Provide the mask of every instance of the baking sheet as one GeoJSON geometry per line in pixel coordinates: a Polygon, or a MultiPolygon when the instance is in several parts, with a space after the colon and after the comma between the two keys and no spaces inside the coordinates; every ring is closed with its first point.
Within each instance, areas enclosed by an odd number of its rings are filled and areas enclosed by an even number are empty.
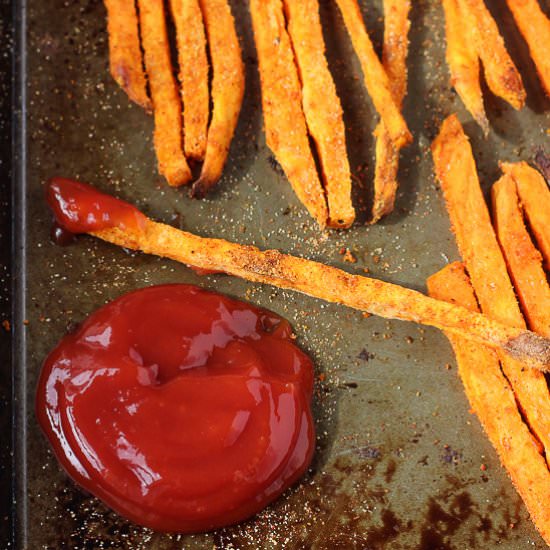
{"type": "MultiPolygon", "coordinates": [[[[293,193],[264,143],[257,66],[246,1],[232,0],[247,66],[245,103],[225,174],[213,196],[201,202],[189,200],[185,190],[171,189],[158,177],[152,143],[152,119],[129,102],[108,75],[105,11],[101,0],[19,1],[18,17],[27,34],[19,34],[17,46],[26,54],[18,66],[27,106],[20,119],[15,194],[16,221],[15,348],[15,548],[241,549],[366,548],[483,548],[522,549],[545,548],[464,396],[450,348],[442,333],[409,323],[388,321],[293,293],[218,275],[199,277],[181,265],[151,256],[132,254],[85,236],[66,249],[49,243],[50,216],[43,199],[43,184],[52,174],[76,177],[133,202],[151,217],[197,233],[289,252],[386,280],[423,290],[426,277],[458,257],[439,188],[433,179],[429,145],[445,115],[457,110],[471,141],[486,189],[498,174],[497,160],[530,159],[537,145],[548,143],[549,110],[520,37],[497,0],[490,2],[528,87],[528,107],[518,114],[492,96],[486,100],[493,130],[485,141],[448,85],[441,6],[437,0],[413,1],[409,92],[404,111],[416,141],[403,155],[396,211],[374,228],[358,223],[351,231],[320,234],[293,193]],[[314,357],[317,377],[314,405],[318,442],[310,474],[254,519],[209,535],[167,536],[129,524],[73,485],[61,470],[39,430],[33,412],[34,389],[41,362],[66,330],[104,303],[136,287],[169,282],[192,283],[250,301],[283,315],[292,322],[300,345],[314,357]],[[348,247],[358,262],[346,263],[341,252],[348,247]]],[[[364,221],[371,191],[374,129],[377,118],[361,83],[361,75],[334,1],[320,1],[330,62],[346,114],[349,154],[355,176],[355,199],[364,221]]],[[[379,46],[383,28],[380,0],[362,1],[367,24],[379,46]]]]}

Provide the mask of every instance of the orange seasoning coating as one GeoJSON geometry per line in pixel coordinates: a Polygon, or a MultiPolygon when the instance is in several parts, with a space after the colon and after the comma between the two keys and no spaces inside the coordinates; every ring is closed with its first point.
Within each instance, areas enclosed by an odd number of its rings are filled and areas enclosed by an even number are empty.
{"type": "Polygon", "coordinates": [[[110,71],[113,78],[127,94],[129,98],[149,112],[152,110],[152,105],[147,93],[147,85],[143,67],[142,55],[140,45],[138,19],[134,2],[129,2],[125,0],[104,0],[108,15],[107,20],[109,40],[109,51],[110,71]]]}
{"type": "Polygon", "coordinates": [[[303,109],[309,131],[315,143],[323,175],[323,180],[328,202],[328,226],[338,228],[347,228],[354,222],[355,214],[351,199],[351,176],[346,147],[345,131],[342,108],[332,76],[329,70],[325,54],[325,46],[319,14],[319,5],[317,0],[284,0],[284,6],[287,19],[287,27],[292,42],[302,86],[302,99],[303,109]]]}
{"type": "Polygon", "coordinates": [[[239,117],[245,87],[244,66],[234,20],[227,0],[200,0],[201,7],[207,33],[212,70],[212,85],[211,94],[213,109],[207,137],[206,154],[199,179],[193,184],[192,195],[196,197],[203,197],[220,178],[228,155],[231,142],[239,117]]]}
{"type": "MultiPolygon", "coordinates": [[[[506,264],[498,243],[481,189],[470,144],[456,116],[451,114],[443,123],[439,134],[432,144],[432,151],[436,174],[442,188],[447,208],[459,250],[467,269],[482,311],[491,318],[511,327],[525,328],[525,322],[520,310],[507,271],[506,264]]],[[[523,363],[500,354],[503,370],[511,384],[531,429],[543,444],[546,454],[550,459],[550,395],[544,375],[532,369],[528,370],[523,363]]]]}
{"type": "MultiPolygon", "coordinates": [[[[384,28],[383,65],[389,77],[394,100],[400,109],[407,89],[407,76],[408,34],[410,26],[409,14],[410,0],[384,0],[384,28]]],[[[371,223],[376,223],[380,218],[393,210],[398,186],[397,178],[399,165],[399,147],[392,140],[382,119],[375,130],[376,142],[376,157],[374,183],[374,197],[371,223]]]]}
{"type": "Polygon", "coordinates": [[[550,272],[550,190],[543,176],[535,169],[530,166],[525,162],[520,162],[516,163],[501,163],[501,168],[505,174],[509,174],[515,181],[520,200],[531,231],[533,233],[539,249],[544,259],[546,269],[550,272]]]}
{"type": "Polygon", "coordinates": [[[166,24],[166,15],[163,0],[138,0],[142,42],[145,55],[145,64],[150,86],[155,119],[154,141],[160,173],[164,175],[170,186],[179,186],[190,181],[192,175],[183,152],[183,129],[181,103],[176,82],[172,73],[172,68],[166,24]]]}
{"type": "MultiPolygon", "coordinates": [[[[542,258],[540,252],[535,248],[524,223],[515,182],[510,175],[505,174],[494,184],[491,190],[493,206],[493,216],[496,232],[507,263],[510,274],[512,279],[525,316],[531,329],[536,332],[545,336],[550,336],[550,287],[542,265],[542,258]]],[[[545,206],[550,209],[550,202],[545,206]]]]}
{"type": "MultiPolygon", "coordinates": [[[[460,377],[463,383],[465,392],[472,407],[522,499],[536,527],[546,542],[550,544],[550,508],[547,503],[550,492],[550,473],[541,453],[539,445],[524,422],[513,391],[508,381],[501,371],[497,355],[493,350],[483,347],[451,334],[447,334],[455,353],[460,377]]],[[[428,279],[427,284],[429,293],[432,297],[466,307],[472,311],[478,311],[476,298],[463,264],[457,262],[449,265],[428,279]]]]}
{"type": "Polygon", "coordinates": [[[206,50],[206,40],[202,14],[198,0],[170,0],[171,11],[176,31],[179,71],[179,77],[183,107],[184,135],[184,149],[186,157],[201,161],[205,158],[206,143],[209,114],[208,60],[206,50]]]}
{"type": "Polygon", "coordinates": [[[327,225],[328,213],[325,194],[318,176],[314,159],[311,152],[306,122],[302,109],[302,92],[290,39],[287,32],[281,0],[249,0],[259,67],[264,121],[267,145],[274,153],[285,173],[297,196],[322,229],[327,225]]]}

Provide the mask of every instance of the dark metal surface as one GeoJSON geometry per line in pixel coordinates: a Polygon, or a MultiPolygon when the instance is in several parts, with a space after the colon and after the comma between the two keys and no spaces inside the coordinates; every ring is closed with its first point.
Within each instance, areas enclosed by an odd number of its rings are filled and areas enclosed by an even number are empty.
{"type": "MultiPolygon", "coordinates": [[[[245,0],[232,0],[247,64],[247,85],[244,108],[224,178],[213,196],[203,202],[189,201],[185,190],[169,189],[157,175],[152,144],[152,119],[128,101],[109,76],[103,3],[98,0],[29,0],[26,57],[26,138],[27,156],[19,159],[16,184],[17,221],[26,227],[18,257],[20,271],[14,328],[22,346],[16,349],[16,428],[16,548],[241,549],[315,548],[528,549],[545,547],[465,399],[448,343],[439,332],[412,324],[387,321],[299,295],[222,276],[199,277],[181,265],[149,256],[131,254],[84,236],[72,247],[59,248],[49,242],[50,215],[43,201],[43,184],[50,175],[77,176],[136,204],[154,218],[205,235],[279,249],[362,273],[367,268],[372,276],[424,290],[425,278],[457,256],[441,194],[433,178],[429,146],[443,117],[457,110],[473,145],[485,187],[498,175],[497,160],[529,159],[537,145],[548,142],[549,110],[520,37],[501,7],[495,12],[528,86],[528,107],[518,114],[493,97],[487,101],[493,131],[486,142],[448,86],[441,7],[437,0],[413,2],[409,92],[404,109],[416,142],[404,153],[400,177],[402,184],[395,212],[375,228],[357,225],[349,231],[320,234],[277,169],[263,139],[256,57],[245,0]],[[300,345],[314,356],[318,376],[314,406],[318,437],[317,451],[310,474],[269,508],[248,522],[207,535],[169,537],[127,523],[74,486],[62,472],[38,428],[33,411],[34,387],[42,360],[68,328],[102,304],[133,288],[164,282],[190,282],[248,300],[282,314],[292,322],[300,345]],[[341,250],[349,247],[358,262],[344,263],[341,250]]],[[[334,2],[322,0],[322,12],[331,65],[344,106],[358,208],[368,206],[373,162],[372,132],[377,118],[361,84],[360,72],[334,2]]],[[[382,34],[381,1],[363,2],[368,24],[378,42],[382,34]]]]}

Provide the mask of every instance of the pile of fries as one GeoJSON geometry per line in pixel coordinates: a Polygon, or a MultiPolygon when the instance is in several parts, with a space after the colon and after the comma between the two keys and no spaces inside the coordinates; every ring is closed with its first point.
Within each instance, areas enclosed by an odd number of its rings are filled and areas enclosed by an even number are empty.
{"type": "MultiPolygon", "coordinates": [[[[347,154],[342,108],[327,62],[317,0],[249,0],[259,65],[266,139],[300,200],[321,227],[347,228],[354,222],[355,214],[351,199],[351,177],[347,154]],[[321,175],[316,172],[315,155],[319,160],[321,175]],[[309,137],[316,148],[312,153],[309,137]]],[[[384,0],[385,25],[383,61],[376,54],[363,21],[357,0],[336,0],[363,71],[365,85],[381,118],[377,129],[376,162],[372,223],[393,210],[397,186],[399,149],[413,139],[400,112],[407,85],[407,60],[410,0],[384,0]]]]}
{"type": "MultiPolygon", "coordinates": [[[[446,56],[451,76],[451,83],[466,107],[487,136],[489,129],[489,124],[485,111],[480,80],[480,60],[488,87],[492,93],[504,100],[516,109],[521,109],[525,103],[526,94],[519,71],[510,57],[496,23],[482,0],[442,0],[445,15],[447,44],[446,56]]],[[[550,95],[550,20],[541,9],[538,0],[507,0],[508,6],[520,31],[526,42],[546,94],[550,95]]]]}
{"type": "Polygon", "coordinates": [[[110,67],[113,78],[125,91],[131,100],[154,114],[154,142],[160,172],[172,187],[190,183],[193,178],[189,162],[202,162],[200,176],[192,185],[192,195],[202,197],[220,179],[240,112],[244,91],[244,67],[234,22],[227,0],[170,0],[168,14],[163,0],[105,0],[108,16],[110,67]],[[168,17],[172,22],[175,29],[177,47],[177,61],[171,58],[168,30],[168,17]],[[213,77],[209,86],[209,58],[213,77]],[[179,71],[176,78],[176,64],[179,71]]]}
{"type": "MultiPolygon", "coordinates": [[[[445,121],[432,147],[436,174],[441,184],[458,246],[464,262],[449,265],[428,280],[428,288],[431,296],[481,312],[510,327],[529,328],[544,336],[550,336],[550,287],[547,279],[550,268],[550,190],[542,175],[525,162],[500,164],[504,175],[491,187],[493,222],[481,191],[471,147],[457,118],[453,115],[445,121]]],[[[550,545],[550,507],[548,503],[550,492],[550,391],[544,375],[497,351],[473,345],[449,333],[466,393],[488,436],[498,453],[541,535],[550,545]]]]}

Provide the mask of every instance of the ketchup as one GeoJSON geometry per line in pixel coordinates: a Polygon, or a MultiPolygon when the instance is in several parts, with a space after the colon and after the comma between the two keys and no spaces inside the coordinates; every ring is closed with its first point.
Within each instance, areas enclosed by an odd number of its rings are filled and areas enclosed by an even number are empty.
{"type": "MultiPolygon", "coordinates": [[[[262,509],[305,473],[311,460],[315,442],[310,406],[313,381],[312,361],[294,344],[290,323],[269,311],[188,285],[165,285],[138,290],[123,296],[93,313],[76,332],[67,335],[45,361],[38,384],[36,406],[38,420],[64,470],[79,484],[122,515],[139,524],[161,531],[196,532],[214,529],[246,519],[262,509]]],[[[79,233],[112,227],[141,229],[146,218],[129,204],[99,192],[85,184],[57,178],[48,183],[47,196],[59,226],[67,233],[79,233]]]]}
{"type": "Polygon", "coordinates": [[[63,240],[67,239],[67,233],[77,234],[115,227],[122,229],[139,230],[144,227],[146,218],[140,211],[130,204],[109,195],[100,192],[90,185],[65,178],[56,177],[49,180],[46,189],[46,199],[55,216],[57,226],[54,233],[54,239],[57,233],[64,232],[63,240]]]}

